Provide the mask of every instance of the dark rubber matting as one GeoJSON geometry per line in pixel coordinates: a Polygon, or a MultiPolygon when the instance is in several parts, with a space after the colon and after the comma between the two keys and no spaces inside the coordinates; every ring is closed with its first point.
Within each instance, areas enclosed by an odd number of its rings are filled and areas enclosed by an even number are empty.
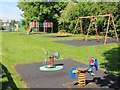
{"type": "MultiPolygon", "coordinates": [[[[97,42],[97,39],[89,39],[85,42],[84,40],[66,40],[62,41],[64,40],[60,41],[55,41],[53,42],[68,44],[66,45],[79,46],[89,46],[101,44],[104,44],[104,39],[102,37],[99,42],[98,40],[97,42]]],[[[116,38],[107,38],[106,44],[111,43],[117,43],[117,42],[116,38]]]]}
{"type": "Polygon", "coordinates": [[[51,38],[62,38],[73,37],[71,36],[46,36],[44,37],[51,38]]]}
{"type": "MultiPolygon", "coordinates": [[[[20,74],[21,78],[21,80],[23,80],[26,84],[28,88],[70,88],[68,87],[72,88],[82,88],[75,85],[74,84],[76,80],[77,82],[77,79],[71,79],[69,75],[69,72],[70,68],[75,67],[85,67],[85,68],[88,66],[75,60],[69,59],[64,59],[62,60],[56,60],[55,63],[58,64],[64,64],[64,68],[62,70],[56,71],[41,71],[40,72],[39,67],[43,65],[42,63],[25,64],[15,65],[15,67],[16,71],[20,74]]],[[[104,74],[105,75],[103,71],[99,70],[98,71],[94,71],[94,72],[96,76],[93,77],[86,73],[86,78],[88,83],[89,82],[85,87],[81,87],[84,88],[100,88],[100,86],[101,84],[104,88],[109,86],[106,85],[109,84],[110,86],[110,83],[104,79],[103,78],[104,74]],[[94,82],[93,78],[97,78],[95,80],[94,82]],[[99,79],[100,77],[102,79],[99,79]],[[95,81],[97,80],[98,78],[98,81],[95,81]],[[102,82],[102,83],[100,82],[101,80],[102,82]],[[105,85],[102,85],[103,84],[105,85]]]]}

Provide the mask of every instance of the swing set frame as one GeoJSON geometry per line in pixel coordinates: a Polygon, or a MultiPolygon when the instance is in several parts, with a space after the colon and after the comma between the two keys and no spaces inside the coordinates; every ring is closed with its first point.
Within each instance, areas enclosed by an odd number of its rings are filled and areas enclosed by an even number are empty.
{"type": "Polygon", "coordinates": [[[76,27],[77,28],[79,22],[80,22],[80,26],[83,39],[84,40],[85,39],[85,43],[87,41],[89,32],[90,32],[90,28],[91,28],[93,21],[94,23],[95,30],[96,32],[96,36],[99,42],[100,38],[98,34],[98,31],[96,23],[96,19],[100,17],[108,17],[107,28],[105,33],[104,44],[106,44],[108,31],[110,23],[110,18],[111,18],[113,26],[114,26],[114,31],[116,35],[117,42],[119,43],[118,35],[116,29],[113,16],[112,14],[107,14],[105,15],[91,16],[78,17],[78,19],[76,23],[76,25],[74,29],[73,36],[73,38],[76,31],[76,27]],[[85,18],[83,19],[87,18],[85,19],[90,18],[90,22],[89,26],[87,30],[87,33],[86,38],[84,38],[84,36],[82,26],[82,20],[81,19],[85,18]]]}

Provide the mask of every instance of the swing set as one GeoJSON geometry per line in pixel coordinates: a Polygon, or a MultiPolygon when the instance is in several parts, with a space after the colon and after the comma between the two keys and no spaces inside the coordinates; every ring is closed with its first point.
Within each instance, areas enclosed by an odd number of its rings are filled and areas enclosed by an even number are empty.
{"type": "Polygon", "coordinates": [[[110,18],[111,18],[113,26],[114,26],[114,31],[116,35],[117,42],[119,43],[118,35],[117,34],[115,25],[113,15],[111,14],[107,14],[105,15],[91,16],[78,17],[78,19],[76,23],[76,25],[74,29],[73,36],[73,38],[76,31],[76,27],[77,28],[79,22],[80,22],[80,26],[83,39],[84,41],[84,36],[82,26],[82,20],[80,20],[84,18],[85,19],[90,18],[90,22],[89,26],[87,30],[87,34],[85,39],[85,43],[87,41],[89,32],[90,32],[90,29],[91,27],[93,23],[95,28],[96,34],[96,38],[97,36],[98,41],[100,41],[100,38],[98,34],[98,31],[96,23],[96,19],[99,17],[108,17],[107,28],[105,33],[104,44],[106,44],[107,36],[110,23],[110,18]]]}

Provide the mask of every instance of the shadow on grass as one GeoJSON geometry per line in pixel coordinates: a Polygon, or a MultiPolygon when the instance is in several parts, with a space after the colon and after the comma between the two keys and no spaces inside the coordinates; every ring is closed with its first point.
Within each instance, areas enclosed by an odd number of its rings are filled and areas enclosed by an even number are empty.
{"type": "Polygon", "coordinates": [[[120,47],[118,44],[118,48],[114,48],[108,51],[105,51],[103,54],[103,55],[105,58],[105,59],[104,63],[102,63],[99,65],[103,68],[108,72],[115,73],[116,71],[116,74],[120,75],[120,47]]]}
{"type": "Polygon", "coordinates": [[[2,64],[0,64],[1,68],[1,72],[3,73],[0,73],[2,77],[2,79],[8,79],[6,80],[2,80],[2,90],[8,90],[6,89],[15,90],[19,90],[16,85],[11,75],[11,74],[6,67],[2,64]]]}
{"type": "Polygon", "coordinates": [[[93,81],[101,87],[106,87],[106,86],[110,88],[119,89],[120,89],[120,45],[119,43],[117,48],[110,49],[112,50],[106,51],[104,52],[103,55],[104,56],[106,61],[105,61],[99,65],[101,66],[101,67],[105,69],[105,76],[101,79],[100,77],[96,78],[95,77],[93,81]]]}

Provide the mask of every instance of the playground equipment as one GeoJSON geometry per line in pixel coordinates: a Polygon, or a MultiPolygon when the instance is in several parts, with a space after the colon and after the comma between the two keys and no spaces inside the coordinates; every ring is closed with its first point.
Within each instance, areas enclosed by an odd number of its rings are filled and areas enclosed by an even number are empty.
{"type": "Polygon", "coordinates": [[[48,32],[48,29],[51,29],[51,33],[53,33],[53,23],[51,22],[49,22],[45,20],[43,23],[44,32],[48,32]]]}
{"type": "Polygon", "coordinates": [[[60,30],[57,35],[59,37],[68,37],[70,35],[65,31],[67,30],[60,30]]]}
{"type": "Polygon", "coordinates": [[[37,21],[33,22],[30,22],[29,26],[29,30],[28,30],[27,34],[31,33],[35,33],[39,31],[39,22],[37,21]]]}
{"type": "Polygon", "coordinates": [[[21,30],[25,29],[24,28],[24,25],[22,19],[19,24],[21,30]]]}
{"type": "Polygon", "coordinates": [[[52,28],[51,33],[53,32],[53,23],[51,22],[46,21],[42,23],[37,21],[33,22],[30,22],[29,27],[28,33],[26,34],[32,33],[42,33],[42,32],[40,32],[40,28],[42,27],[43,28],[43,33],[44,33],[48,32],[49,27],[51,30],[52,28]]]}
{"type": "Polygon", "coordinates": [[[43,71],[52,71],[61,70],[63,68],[63,64],[54,64],[54,57],[57,61],[58,60],[60,56],[59,52],[57,52],[53,54],[48,54],[48,52],[44,49],[42,48],[45,54],[46,54],[46,59],[45,57],[43,64],[45,65],[38,68],[43,71]],[[49,64],[47,66],[47,62],[46,62],[49,57],[49,64]]]}
{"type": "Polygon", "coordinates": [[[45,65],[48,58],[49,58],[50,69],[51,68],[55,68],[54,62],[54,58],[58,60],[60,56],[59,52],[57,52],[53,54],[48,54],[48,52],[44,49],[42,48],[45,54],[46,54],[46,58],[44,60],[43,64],[45,65]]]}
{"type": "Polygon", "coordinates": [[[86,84],[86,73],[85,75],[86,72],[89,73],[90,76],[94,76],[95,74],[93,72],[93,68],[94,66],[97,72],[98,68],[98,62],[96,58],[90,57],[88,65],[88,68],[71,68],[70,71],[70,78],[76,79],[75,78],[77,77],[76,74],[78,74],[78,81],[77,80],[78,86],[85,86],[86,84]]]}
{"type": "MultiPolygon", "coordinates": [[[[110,23],[110,17],[112,19],[112,23],[114,27],[114,31],[116,35],[117,42],[119,43],[118,36],[117,34],[115,25],[113,15],[111,14],[108,14],[104,15],[92,16],[78,17],[77,23],[76,21],[76,25],[74,29],[73,36],[74,38],[74,33],[76,32],[76,28],[77,28],[79,22],[80,22],[80,26],[82,35],[83,38],[84,36],[82,26],[82,20],[80,19],[87,18],[85,19],[90,18],[90,23],[88,28],[87,33],[85,40],[86,41],[87,41],[88,35],[90,31],[90,29],[92,25],[93,22],[94,24],[94,26],[96,31],[96,35],[98,39],[98,42],[100,38],[99,37],[96,23],[96,19],[99,17],[108,17],[108,20],[106,32],[104,40],[104,44],[106,44],[107,36],[110,23]]],[[[83,39],[84,41],[84,38],[83,39]]]]}

